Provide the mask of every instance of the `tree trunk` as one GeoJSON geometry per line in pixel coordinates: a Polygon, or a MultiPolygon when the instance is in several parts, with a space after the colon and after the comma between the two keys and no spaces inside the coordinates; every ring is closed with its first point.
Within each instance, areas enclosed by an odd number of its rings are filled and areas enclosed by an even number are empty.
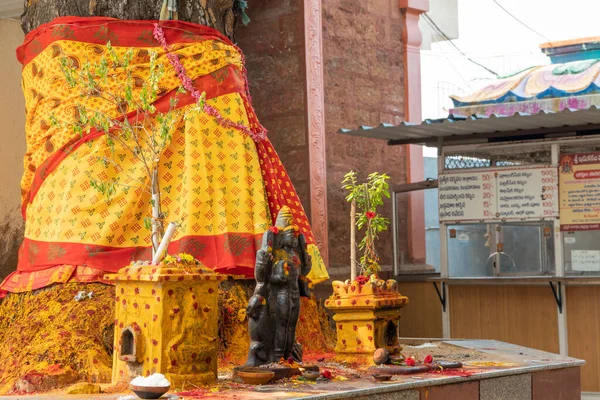
{"type": "MultiPolygon", "coordinates": [[[[40,25],[51,21],[55,18],[65,16],[102,16],[130,20],[158,20],[164,0],[26,0],[25,8],[21,18],[23,31],[27,33],[40,25]]],[[[236,19],[234,7],[235,0],[178,0],[178,19],[184,21],[191,22],[213,27],[231,39],[233,38],[236,19]]]]}

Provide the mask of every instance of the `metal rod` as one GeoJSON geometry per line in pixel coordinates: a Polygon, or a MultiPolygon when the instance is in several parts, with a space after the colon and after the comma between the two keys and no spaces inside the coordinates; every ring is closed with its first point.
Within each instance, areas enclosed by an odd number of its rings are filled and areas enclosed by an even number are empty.
{"type": "Polygon", "coordinates": [[[351,277],[351,281],[355,280],[357,276],[356,253],[356,203],[354,199],[351,203],[351,212],[350,218],[351,222],[350,243],[351,248],[350,251],[350,261],[351,277]]]}
{"type": "Polygon", "coordinates": [[[392,240],[393,262],[393,267],[394,275],[399,275],[398,260],[398,220],[397,197],[396,192],[392,192],[392,240]]]}
{"type": "Polygon", "coordinates": [[[561,281],[557,282],[557,288],[558,290],[555,289],[553,282],[549,282],[552,291],[556,302],[559,309],[559,313],[562,313],[562,300],[561,285],[561,281]]]}
{"type": "Polygon", "coordinates": [[[404,184],[394,185],[390,185],[390,191],[396,193],[400,193],[416,191],[420,190],[433,189],[438,187],[438,180],[436,179],[429,178],[424,181],[404,184]]]}
{"type": "Polygon", "coordinates": [[[440,291],[436,283],[437,282],[432,282],[433,284],[441,304],[443,308],[443,312],[447,311],[446,310],[445,282],[441,282],[441,293],[440,291]]]}

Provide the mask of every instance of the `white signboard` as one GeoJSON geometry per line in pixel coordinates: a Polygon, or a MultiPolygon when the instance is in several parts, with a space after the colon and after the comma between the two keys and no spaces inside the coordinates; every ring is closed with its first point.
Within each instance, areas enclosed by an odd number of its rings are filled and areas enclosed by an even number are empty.
{"type": "Polygon", "coordinates": [[[577,271],[600,271],[600,250],[571,250],[571,262],[572,270],[577,271]]]}
{"type": "Polygon", "coordinates": [[[438,179],[438,186],[439,208],[440,221],[453,220],[476,220],[493,217],[495,210],[495,206],[493,203],[493,172],[473,172],[469,173],[461,173],[440,175],[438,179]]]}
{"type": "Polygon", "coordinates": [[[480,172],[453,172],[440,175],[438,191],[439,201],[439,221],[508,220],[541,219],[558,216],[558,180],[556,167],[538,167],[536,168],[505,168],[480,172]]]}

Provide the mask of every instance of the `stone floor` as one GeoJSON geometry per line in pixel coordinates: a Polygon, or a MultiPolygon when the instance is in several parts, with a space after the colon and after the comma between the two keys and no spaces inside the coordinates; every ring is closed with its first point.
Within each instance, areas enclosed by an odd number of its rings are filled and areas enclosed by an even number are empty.
{"type": "MultiPolygon", "coordinates": [[[[417,375],[397,375],[388,383],[376,383],[366,369],[338,362],[324,361],[320,366],[330,369],[337,379],[320,383],[311,383],[293,380],[262,386],[242,385],[223,378],[213,387],[194,391],[197,396],[186,394],[182,396],[170,395],[163,399],[217,399],[240,400],[291,399],[300,398],[310,400],[330,400],[348,398],[355,400],[385,400],[389,399],[412,400],[460,399],[465,400],[526,400],[573,399],[579,397],[579,368],[583,361],[510,344],[489,340],[454,340],[429,343],[424,340],[412,339],[403,343],[405,355],[417,355],[421,360],[426,352],[440,359],[458,359],[464,364],[464,369],[421,373],[417,375]]],[[[57,393],[38,396],[8,396],[1,399],[48,400],[126,399],[131,400],[136,399],[129,393],[106,395],[66,395],[57,393]]],[[[581,398],[591,400],[598,397],[585,396],[581,398]]]]}

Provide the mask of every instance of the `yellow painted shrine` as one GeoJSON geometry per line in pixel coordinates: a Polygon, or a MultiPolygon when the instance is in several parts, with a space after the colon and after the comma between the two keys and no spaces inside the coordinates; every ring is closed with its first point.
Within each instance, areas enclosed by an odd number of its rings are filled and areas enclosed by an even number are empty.
{"type": "Polygon", "coordinates": [[[400,317],[400,309],[408,303],[408,298],[398,293],[398,283],[393,280],[386,280],[373,279],[363,284],[355,281],[346,283],[339,281],[333,281],[333,293],[325,303],[326,307],[335,313],[333,318],[336,323],[337,333],[337,343],[335,349],[336,353],[373,353],[377,348],[386,347],[392,352],[400,349],[398,341],[398,325],[400,317]]]}
{"type": "Polygon", "coordinates": [[[204,267],[175,264],[162,264],[157,266],[131,265],[120,270],[117,275],[110,277],[116,280],[116,299],[115,341],[113,359],[113,383],[130,381],[137,375],[147,376],[154,373],[162,373],[175,388],[187,385],[198,385],[215,382],[217,378],[218,334],[218,282],[227,278],[223,275],[219,275],[204,267]]]}

